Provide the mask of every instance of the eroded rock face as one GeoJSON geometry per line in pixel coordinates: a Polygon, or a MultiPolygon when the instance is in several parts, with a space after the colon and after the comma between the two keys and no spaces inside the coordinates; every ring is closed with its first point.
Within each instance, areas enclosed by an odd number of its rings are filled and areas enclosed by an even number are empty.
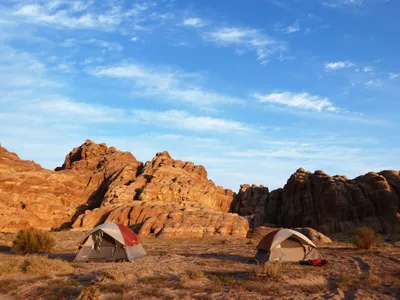
{"type": "Polygon", "coordinates": [[[144,166],[130,152],[122,152],[105,144],[98,144],[87,139],[81,146],[73,149],[66,157],[63,165],[54,171],[47,170],[32,162],[22,160],[16,155],[0,147],[0,213],[2,217],[0,221],[0,231],[15,231],[23,227],[33,226],[49,229],[74,226],[89,229],[98,224],[99,220],[106,221],[109,212],[113,220],[124,220],[126,212],[129,217],[129,225],[140,223],[146,218],[163,213],[192,206],[208,207],[220,211],[229,211],[231,203],[235,195],[232,191],[217,187],[212,181],[207,179],[207,173],[203,166],[196,166],[192,163],[173,160],[167,152],[158,153],[155,158],[144,166]],[[140,206],[141,202],[150,202],[154,204],[140,206]],[[126,205],[132,205],[127,212],[126,205]]]}
{"type": "MultiPolygon", "coordinates": [[[[173,160],[167,152],[156,153],[155,157],[151,162],[147,162],[139,176],[128,185],[127,189],[132,193],[133,199],[141,201],[179,202],[192,202],[222,211],[229,211],[230,207],[235,195],[232,191],[215,185],[212,181],[207,179],[207,172],[203,166],[196,166],[190,162],[183,162],[179,160],[173,160]]],[[[127,202],[120,198],[125,196],[114,192],[114,195],[106,194],[103,205],[107,205],[127,202]]]]}
{"type": "Polygon", "coordinates": [[[344,176],[330,176],[321,171],[307,172],[300,167],[289,179],[283,189],[278,189],[260,197],[260,189],[265,191],[264,187],[246,187],[245,192],[240,191],[236,200],[236,212],[242,215],[243,211],[249,215],[264,214],[264,220],[254,219],[253,228],[265,224],[273,224],[277,227],[293,228],[303,226],[315,228],[320,231],[327,233],[352,231],[359,226],[371,226],[378,232],[399,232],[399,218],[400,180],[399,171],[383,171],[379,173],[369,173],[351,180],[344,176]],[[245,210],[239,208],[246,206],[245,210]]]}
{"type": "Polygon", "coordinates": [[[177,238],[193,238],[211,236],[221,236],[244,237],[246,236],[249,226],[246,220],[236,214],[227,213],[200,206],[190,202],[175,203],[161,202],[149,202],[137,201],[130,204],[114,206],[108,206],[86,212],[79,217],[73,225],[74,230],[88,230],[104,222],[115,222],[138,229],[140,236],[172,237],[177,238]]]}

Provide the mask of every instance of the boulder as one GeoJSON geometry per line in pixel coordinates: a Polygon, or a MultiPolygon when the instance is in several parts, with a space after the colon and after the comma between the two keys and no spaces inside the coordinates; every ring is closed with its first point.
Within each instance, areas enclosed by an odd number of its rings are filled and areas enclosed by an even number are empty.
{"type": "Polygon", "coordinates": [[[307,227],[300,227],[298,228],[292,228],[295,230],[303,234],[316,244],[323,244],[332,243],[332,241],[330,238],[323,234],[319,232],[314,229],[307,227]]]}

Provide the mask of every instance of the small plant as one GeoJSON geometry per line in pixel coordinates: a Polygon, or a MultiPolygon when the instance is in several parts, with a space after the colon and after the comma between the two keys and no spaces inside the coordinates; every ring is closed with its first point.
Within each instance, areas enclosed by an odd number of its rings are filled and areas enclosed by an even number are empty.
{"type": "Polygon", "coordinates": [[[82,290],[78,298],[76,299],[81,300],[96,300],[100,299],[100,291],[98,287],[93,285],[94,286],[90,286],[82,290]]]}
{"type": "Polygon", "coordinates": [[[263,264],[257,265],[254,267],[253,272],[255,277],[264,277],[272,279],[278,279],[280,275],[281,271],[281,264],[277,263],[274,263],[268,262],[263,264]]]}
{"type": "Polygon", "coordinates": [[[353,242],[356,247],[360,249],[369,249],[375,245],[376,241],[376,237],[374,232],[372,228],[364,226],[365,227],[361,227],[357,228],[355,233],[353,242]]]}
{"type": "Polygon", "coordinates": [[[55,240],[46,232],[37,229],[32,227],[27,229],[23,229],[19,231],[16,238],[13,242],[13,248],[16,252],[25,254],[40,253],[48,252],[52,250],[55,244],[55,240]]]}

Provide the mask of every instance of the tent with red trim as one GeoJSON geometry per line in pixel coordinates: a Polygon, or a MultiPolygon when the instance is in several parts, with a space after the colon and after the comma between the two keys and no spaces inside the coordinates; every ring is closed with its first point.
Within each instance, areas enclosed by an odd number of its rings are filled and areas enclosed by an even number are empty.
{"type": "Polygon", "coordinates": [[[269,233],[261,240],[257,246],[257,252],[255,258],[258,262],[275,261],[299,261],[306,260],[323,259],[315,244],[303,234],[294,230],[282,228],[269,233]]]}
{"type": "Polygon", "coordinates": [[[131,229],[123,225],[110,222],[102,224],[89,231],[81,243],[80,247],[75,259],[77,261],[132,261],[137,258],[146,255],[146,254],[139,236],[134,233],[131,229]]]}

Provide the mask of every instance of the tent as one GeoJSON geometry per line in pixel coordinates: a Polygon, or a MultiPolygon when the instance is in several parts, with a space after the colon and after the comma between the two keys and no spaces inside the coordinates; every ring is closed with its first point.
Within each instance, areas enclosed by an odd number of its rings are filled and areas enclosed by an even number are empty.
{"type": "Polygon", "coordinates": [[[104,223],[91,230],[85,237],[81,243],[77,254],[75,260],[78,261],[132,261],[136,258],[147,255],[142,245],[140,238],[130,229],[124,225],[113,223],[104,223]]]}
{"type": "Polygon", "coordinates": [[[260,262],[275,261],[297,261],[308,260],[323,259],[315,244],[304,235],[297,231],[289,229],[278,229],[267,234],[258,244],[255,259],[260,262]]]}

